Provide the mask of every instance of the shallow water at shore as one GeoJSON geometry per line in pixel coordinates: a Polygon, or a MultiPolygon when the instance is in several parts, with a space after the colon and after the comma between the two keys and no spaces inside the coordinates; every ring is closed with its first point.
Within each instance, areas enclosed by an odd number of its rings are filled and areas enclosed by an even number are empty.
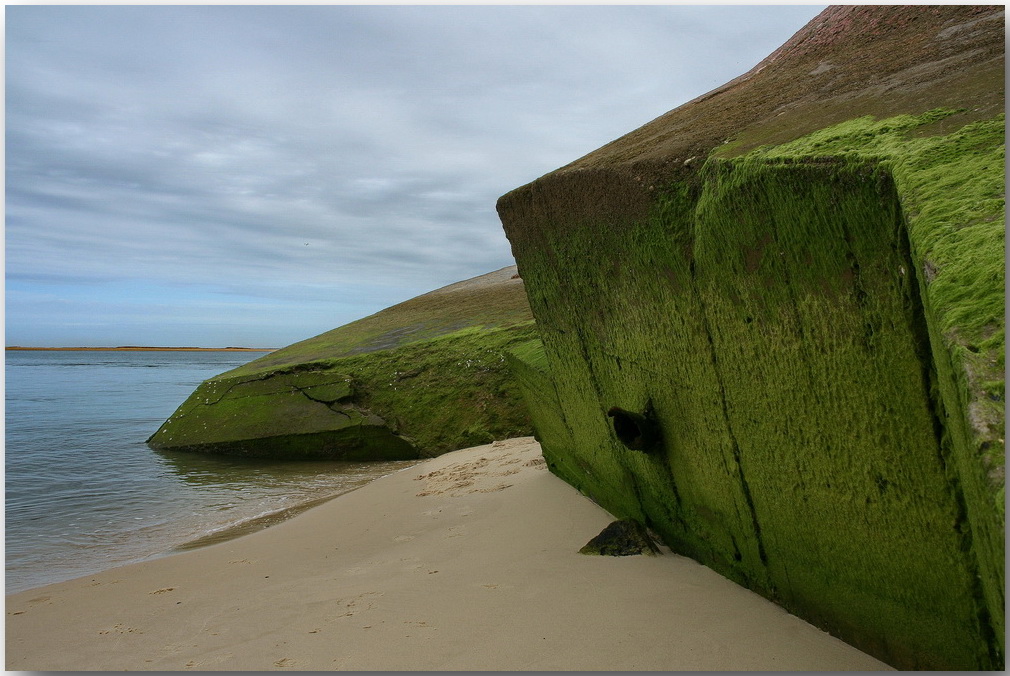
{"type": "Polygon", "coordinates": [[[145,441],[202,380],[248,362],[260,354],[225,352],[116,352],[64,351],[56,352],[6,352],[6,589],[9,593],[104,570],[119,565],[219,541],[276,523],[310,505],[346,492],[414,463],[282,462],[157,452],[147,448],[145,441]]]}

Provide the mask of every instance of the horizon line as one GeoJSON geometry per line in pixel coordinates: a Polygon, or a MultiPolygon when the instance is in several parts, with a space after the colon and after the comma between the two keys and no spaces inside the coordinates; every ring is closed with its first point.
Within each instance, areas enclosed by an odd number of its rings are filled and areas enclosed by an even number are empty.
{"type": "Polygon", "coordinates": [[[238,347],[236,346],[222,347],[167,346],[135,346],[131,345],[121,346],[76,346],[54,347],[38,347],[14,345],[16,346],[5,346],[5,351],[250,351],[265,352],[274,351],[279,348],[238,347]]]}

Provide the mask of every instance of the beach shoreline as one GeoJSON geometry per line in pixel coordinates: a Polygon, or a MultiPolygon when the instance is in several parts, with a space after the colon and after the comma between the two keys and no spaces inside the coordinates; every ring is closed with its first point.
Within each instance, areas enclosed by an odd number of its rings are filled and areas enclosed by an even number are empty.
{"type": "Polygon", "coordinates": [[[880,670],[888,667],[695,562],[664,549],[661,556],[601,557],[578,554],[578,550],[614,518],[547,470],[537,443],[528,436],[449,453],[383,477],[268,528],[235,539],[6,596],[6,669],[11,670],[334,670],[880,670]]]}

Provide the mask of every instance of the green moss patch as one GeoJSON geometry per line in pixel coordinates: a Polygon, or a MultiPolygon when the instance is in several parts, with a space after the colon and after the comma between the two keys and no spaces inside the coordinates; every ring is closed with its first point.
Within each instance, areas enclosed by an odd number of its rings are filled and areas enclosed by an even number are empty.
{"type": "Polygon", "coordinates": [[[513,266],[422,295],[385,309],[377,313],[275,351],[233,370],[225,375],[247,375],[266,372],[321,360],[387,350],[449,334],[469,327],[486,328],[506,328],[529,323],[532,319],[523,283],[513,266]]]}

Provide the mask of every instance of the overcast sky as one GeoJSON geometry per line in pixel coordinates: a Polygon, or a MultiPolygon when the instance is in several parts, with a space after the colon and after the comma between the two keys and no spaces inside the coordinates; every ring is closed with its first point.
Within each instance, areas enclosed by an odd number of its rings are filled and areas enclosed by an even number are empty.
{"type": "Polygon", "coordinates": [[[514,264],[494,208],[498,196],[563,165],[747,71],[822,10],[824,6],[297,6],[6,6],[6,345],[234,345],[278,347],[312,336],[435,288],[514,264]]]}

